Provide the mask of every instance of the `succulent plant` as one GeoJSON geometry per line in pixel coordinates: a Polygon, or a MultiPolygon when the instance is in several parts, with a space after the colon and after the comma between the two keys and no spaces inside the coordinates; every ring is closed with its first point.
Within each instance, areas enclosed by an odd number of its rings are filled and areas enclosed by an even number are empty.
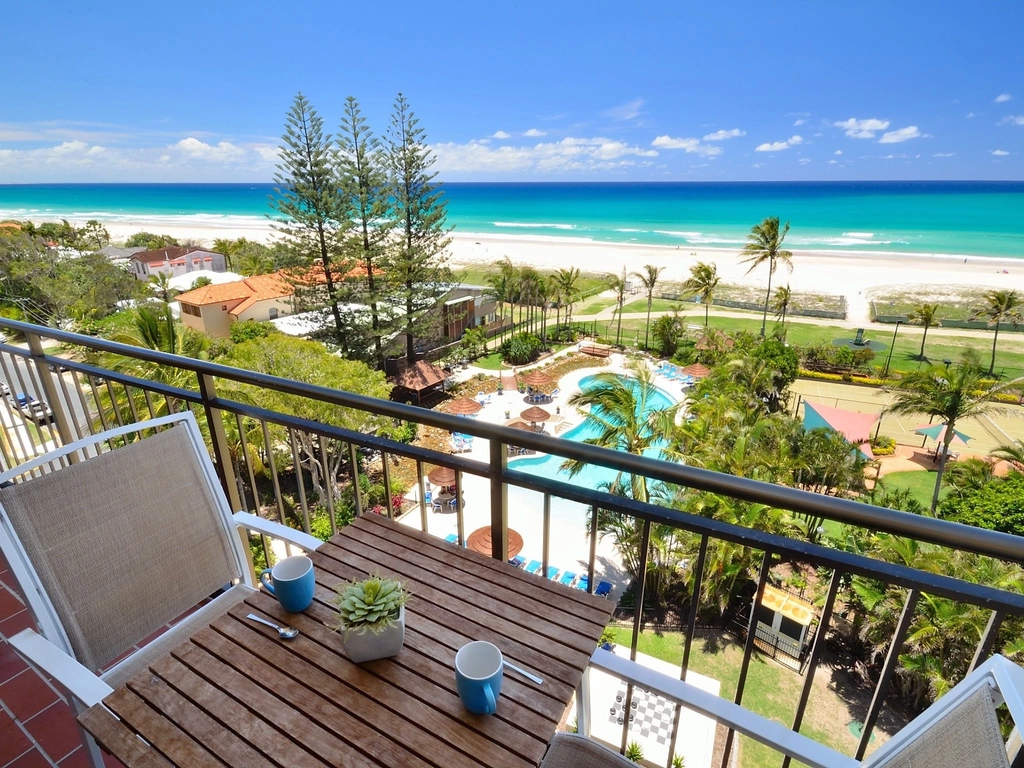
{"type": "Polygon", "coordinates": [[[337,587],[338,595],[334,601],[338,610],[336,630],[354,630],[360,632],[368,631],[378,633],[393,624],[398,617],[401,606],[405,604],[408,594],[399,581],[375,576],[363,580],[342,584],[337,587]]]}

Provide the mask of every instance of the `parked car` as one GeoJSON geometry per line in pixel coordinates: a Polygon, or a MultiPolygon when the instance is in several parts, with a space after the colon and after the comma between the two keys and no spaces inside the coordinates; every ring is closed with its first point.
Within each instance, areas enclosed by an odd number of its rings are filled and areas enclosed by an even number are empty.
{"type": "Polygon", "coordinates": [[[46,404],[37,400],[31,396],[19,393],[17,396],[17,404],[18,410],[24,418],[32,420],[39,424],[47,423],[53,421],[53,413],[51,408],[46,404]]]}

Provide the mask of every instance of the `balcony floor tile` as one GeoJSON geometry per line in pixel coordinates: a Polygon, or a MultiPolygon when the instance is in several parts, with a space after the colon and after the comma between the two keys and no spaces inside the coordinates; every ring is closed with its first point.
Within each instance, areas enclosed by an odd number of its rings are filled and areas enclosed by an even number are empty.
{"type": "Polygon", "coordinates": [[[59,761],[71,754],[75,750],[83,745],[81,734],[73,718],[70,708],[61,700],[24,723],[25,727],[47,755],[55,761],[59,761]]]}
{"type": "Polygon", "coordinates": [[[32,670],[27,669],[0,686],[0,699],[15,717],[23,722],[36,715],[58,700],[58,694],[32,670]]]}

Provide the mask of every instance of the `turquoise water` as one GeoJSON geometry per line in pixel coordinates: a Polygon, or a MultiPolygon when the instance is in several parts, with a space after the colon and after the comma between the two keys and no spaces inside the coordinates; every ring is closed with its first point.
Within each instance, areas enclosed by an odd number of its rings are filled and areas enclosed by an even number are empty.
{"type": "MultiPolygon", "coordinates": [[[[516,459],[508,463],[510,468],[537,476],[563,481],[570,481],[576,485],[598,490],[602,485],[612,483],[618,474],[615,470],[593,465],[587,465],[575,476],[570,478],[569,474],[561,469],[564,458],[550,454],[545,456],[516,459]]],[[[580,424],[563,434],[561,438],[580,442],[600,435],[602,429],[585,419],[580,424]]],[[[673,399],[660,389],[656,389],[648,398],[641,416],[645,416],[653,412],[666,409],[674,404],[673,399]]],[[[589,391],[593,386],[596,376],[592,375],[582,378],[579,384],[581,391],[589,391]]],[[[659,458],[661,451],[660,447],[654,447],[645,451],[644,455],[659,458]]]]}
{"type": "MultiPolygon", "coordinates": [[[[691,247],[740,248],[751,225],[772,214],[793,223],[787,243],[794,249],[831,250],[841,252],[944,254],[1024,258],[1024,182],[840,182],[754,183],[446,183],[450,220],[458,234],[481,236],[521,236],[691,247]]],[[[267,220],[272,184],[95,184],[91,185],[0,185],[0,218],[94,218],[107,221],[145,221],[150,229],[162,224],[238,225],[267,220]]]]}

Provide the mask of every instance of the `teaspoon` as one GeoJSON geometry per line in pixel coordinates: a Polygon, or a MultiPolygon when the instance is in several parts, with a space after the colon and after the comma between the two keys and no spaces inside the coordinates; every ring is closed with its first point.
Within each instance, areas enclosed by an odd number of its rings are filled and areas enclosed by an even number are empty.
{"type": "Polygon", "coordinates": [[[285,626],[280,626],[249,612],[247,618],[273,628],[277,630],[280,638],[285,639],[291,639],[297,636],[299,632],[297,629],[285,626]]]}

